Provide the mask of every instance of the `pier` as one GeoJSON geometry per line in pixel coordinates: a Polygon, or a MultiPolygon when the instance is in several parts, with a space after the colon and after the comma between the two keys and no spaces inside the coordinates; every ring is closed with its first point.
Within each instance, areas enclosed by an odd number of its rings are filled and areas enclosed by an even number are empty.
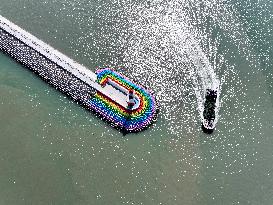
{"type": "Polygon", "coordinates": [[[154,98],[150,91],[141,86],[134,83],[127,78],[116,72],[110,69],[103,69],[99,70],[95,73],[83,66],[73,60],[16,25],[0,15],[0,50],[15,59],[15,60],[31,70],[47,82],[85,107],[91,110],[100,117],[104,119],[113,126],[129,132],[134,132],[142,130],[154,121],[158,109],[154,98]]]}

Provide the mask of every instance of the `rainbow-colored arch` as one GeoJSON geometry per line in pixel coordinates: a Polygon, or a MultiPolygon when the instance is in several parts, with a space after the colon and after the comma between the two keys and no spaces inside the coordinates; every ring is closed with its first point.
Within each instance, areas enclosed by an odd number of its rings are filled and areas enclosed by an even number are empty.
{"type": "Polygon", "coordinates": [[[129,79],[114,71],[108,68],[107,68],[96,71],[98,83],[102,85],[106,83],[108,79],[110,79],[124,88],[128,90],[133,90],[135,95],[140,99],[140,103],[137,109],[133,109],[125,108],[118,104],[108,97],[97,91],[95,95],[90,100],[88,104],[90,108],[101,116],[106,120],[112,125],[128,132],[134,132],[141,131],[153,122],[155,118],[157,111],[157,107],[155,99],[153,95],[146,89],[143,86],[137,85],[129,80],[129,79]]]}

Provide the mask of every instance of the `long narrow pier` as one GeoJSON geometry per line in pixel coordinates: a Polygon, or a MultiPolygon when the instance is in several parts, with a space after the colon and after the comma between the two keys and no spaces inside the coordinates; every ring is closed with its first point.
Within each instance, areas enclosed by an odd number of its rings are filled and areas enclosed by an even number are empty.
{"type": "Polygon", "coordinates": [[[6,53],[17,61],[36,73],[47,82],[93,111],[114,126],[127,131],[138,131],[147,127],[155,118],[157,107],[154,98],[150,92],[141,86],[135,84],[125,77],[110,69],[104,69],[100,70],[95,73],[71,59],[57,50],[37,38],[0,15],[0,50],[6,53]]]}
{"type": "Polygon", "coordinates": [[[93,88],[108,96],[111,96],[111,98],[122,106],[127,107],[127,103],[126,102],[128,93],[125,95],[120,92],[116,89],[114,89],[110,86],[103,87],[96,82],[97,75],[90,70],[76,62],[71,59],[57,50],[45,43],[8,20],[1,16],[0,17],[0,27],[4,30],[18,39],[28,46],[41,54],[67,71],[71,73],[75,76],[80,79],[93,88]]]}

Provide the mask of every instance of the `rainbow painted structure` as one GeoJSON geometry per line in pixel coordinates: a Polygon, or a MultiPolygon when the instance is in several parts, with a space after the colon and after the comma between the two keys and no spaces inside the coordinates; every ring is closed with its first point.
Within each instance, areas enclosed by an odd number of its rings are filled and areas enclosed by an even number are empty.
{"type": "Polygon", "coordinates": [[[124,107],[117,103],[107,96],[98,91],[96,93],[89,101],[88,106],[106,120],[113,126],[120,128],[128,132],[135,132],[140,131],[144,129],[154,121],[156,116],[157,111],[157,107],[155,99],[151,92],[143,87],[132,82],[127,78],[116,72],[108,68],[96,71],[97,81],[101,86],[105,86],[107,83],[113,86],[121,92],[128,96],[129,91],[133,90],[135,98],[135,106],[131,107],[124,107]]]}
{"type": "Polygon", "coordinates": [[[126,132],[135,132],[143,130],[154,121],[157,113],[158,107],[151,92],[141,86],[134,83],[127,78],[110,69],[102,69],[94,73],[89,69],[81,65],[18,26],[7,19],[0,15],[0,51],[2,51],[35,73],[47,82],[62,92],[81,104],[94,112],[114,126],[126,132]]]}

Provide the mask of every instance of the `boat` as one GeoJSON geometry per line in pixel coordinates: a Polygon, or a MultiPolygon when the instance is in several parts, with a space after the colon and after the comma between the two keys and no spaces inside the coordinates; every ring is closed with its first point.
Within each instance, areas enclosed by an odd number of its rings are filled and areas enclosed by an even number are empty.
{"type": "Polygon", "coordinates": [[[203,117],[202,122],[202,128],[205,133],[211,134],[215,128],[216,124],[216,116],[218,112],[219,103],[219,86],[213,86],[211,87],[206,89],[204,95],[205,100],[204,103],[203,117]]]}

